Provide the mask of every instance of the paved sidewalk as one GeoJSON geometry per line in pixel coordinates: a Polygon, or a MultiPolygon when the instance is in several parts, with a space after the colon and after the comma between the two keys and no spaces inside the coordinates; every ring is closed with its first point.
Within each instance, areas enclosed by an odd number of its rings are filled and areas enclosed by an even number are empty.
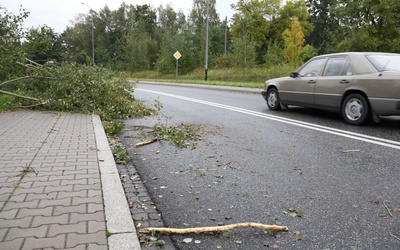
{"type": "Polygon", "coordinates": [[[0,249],[140,249],[136,231],[110,148],[100,120],[98,116],[55,112],[24,111],[0,113],[0,249]]]}

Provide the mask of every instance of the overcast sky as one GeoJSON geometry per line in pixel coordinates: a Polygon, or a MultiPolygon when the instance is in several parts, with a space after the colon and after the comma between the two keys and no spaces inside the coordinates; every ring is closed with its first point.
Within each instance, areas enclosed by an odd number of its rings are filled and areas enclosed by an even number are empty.
{"type": "MultiPolygon", "coordinates": [[[[10,12],[17,13],[21,5],[30,13],[29,17],[24,22],[24,27],[27,28],[36,27],[45,24],[54,29],[57,33],[61,33],[65,30],[66,26],[71,26],[71,21],[74,20],[77,14],[82,13],[87,14],[91,8],[96,11],[101,10],[106,4],[110,10],[115,10],[124,2],[128,4],[139,5],[148,4],[156,8],[161,5],[166,6],[169,2],[176,11],[181,10],[187,16],[192,6],[192,0],[124,0],[73,0],[1,0],[0,5],[5,8],[10,12]],[[83,2],[89,6],[81,4],[83,2]]],[[[221,19],[224,19],[226,15],[229,21],[234,12],[229,5],[238,1],[236,0],[217,0],[216,7],[221,19]]]]}

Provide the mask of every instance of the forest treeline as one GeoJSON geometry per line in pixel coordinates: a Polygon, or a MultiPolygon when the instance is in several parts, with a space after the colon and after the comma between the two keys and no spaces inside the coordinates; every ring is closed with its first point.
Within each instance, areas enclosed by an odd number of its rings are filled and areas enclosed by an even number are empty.
{"type": "MultiPolygon", "coordinates": [[[[187,15],[181,11],[177,11],[169,5],[161,6],[121,4],[117,10],[111,10],[106,6],[98,11],[91,10],[87,13],[79,14],[67,29],[58,35],[49,24],[27,30],[22,29],[23,20],[29,15],[29,10],[21,9],[19,13],[9,13],[5,8],[0,6],[0,30],[2,50],[14,51],[22,54],[29,59],[40,64],[50,61],[83,64],[92,64],[92,44],[94,40],[94,64],[118,71],[130,71],[153,70],[163,74],[170,74],[175,71],[176,61],[173,55],[177,50],[183,55],[179,60],[179,71],[185,75],[205,66],[207,3],[209,7],[208,52],[208,67],[217,69],[266,67],[283,64],[297,66],[314,55],[342,51],[373,51],[400,52],[400,0],[382,0],[378,1],[362,0],[239,0],[231,6],[235,14],[229,19],[220,16],[216,9],[216,0],[193,0],[191,9],[187,15]],[[11,32],[4,23],[7,17],[14,17],[11,21],[17,27],[11,32]],[[14,47],[6,45],[12,43],[14,47]]],[[[5,74],[13,73],[11,68],[5,73],[0,73],[0,78],[5,79],[5,74]]],[[[0,70],[6,70],[3,60],[0,70]]]]}

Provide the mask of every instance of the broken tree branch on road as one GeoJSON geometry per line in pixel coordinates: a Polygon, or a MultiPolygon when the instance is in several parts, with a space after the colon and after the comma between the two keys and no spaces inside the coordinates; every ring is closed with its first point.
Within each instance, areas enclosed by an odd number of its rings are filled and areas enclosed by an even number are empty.
{"type": "Polygon", "coordinates": [[[155,232],[167,234],[180,234],[199,233],[218,232],[225,231],[242,228],[256,228],[264,230],[284,231],[288,231],[288,227],[284,226],[273,225],[269,225],[258,223],[248,222],[243,223],[239,223],[221,226],[200,227],[192,228],[181,229],[173,228],[161,228],[153,227],[143,228],[139,230],[139,233],[148,234],[155,232]]]}
{"type": "Polygon", "coordinates": [[[135,146],[138,147],[139,147],[150,144],[157,141],[158,139],[158,137],[155,138],[147,141],[145,141],[140,143],[136,143],[135,146]]]}

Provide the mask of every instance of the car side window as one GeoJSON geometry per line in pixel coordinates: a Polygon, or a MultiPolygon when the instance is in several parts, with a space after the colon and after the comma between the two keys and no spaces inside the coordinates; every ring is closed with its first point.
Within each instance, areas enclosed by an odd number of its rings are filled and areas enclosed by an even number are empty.
{"type": "Polygon", "coordinates": [[[325,58],[320,58],[318,59],[317,59],[310,61],[301,68],[298,73],[302,77],[314,77],[319,76],[322,69],[327,59],[325,58]]]}
{"type": "Polygon", "coordinates": [[[323,76],[334,76],[353,75],[353,70],[349,61],[347,57],[333,57],[328,60],[326,68],[325,68],[323,76]]]}

